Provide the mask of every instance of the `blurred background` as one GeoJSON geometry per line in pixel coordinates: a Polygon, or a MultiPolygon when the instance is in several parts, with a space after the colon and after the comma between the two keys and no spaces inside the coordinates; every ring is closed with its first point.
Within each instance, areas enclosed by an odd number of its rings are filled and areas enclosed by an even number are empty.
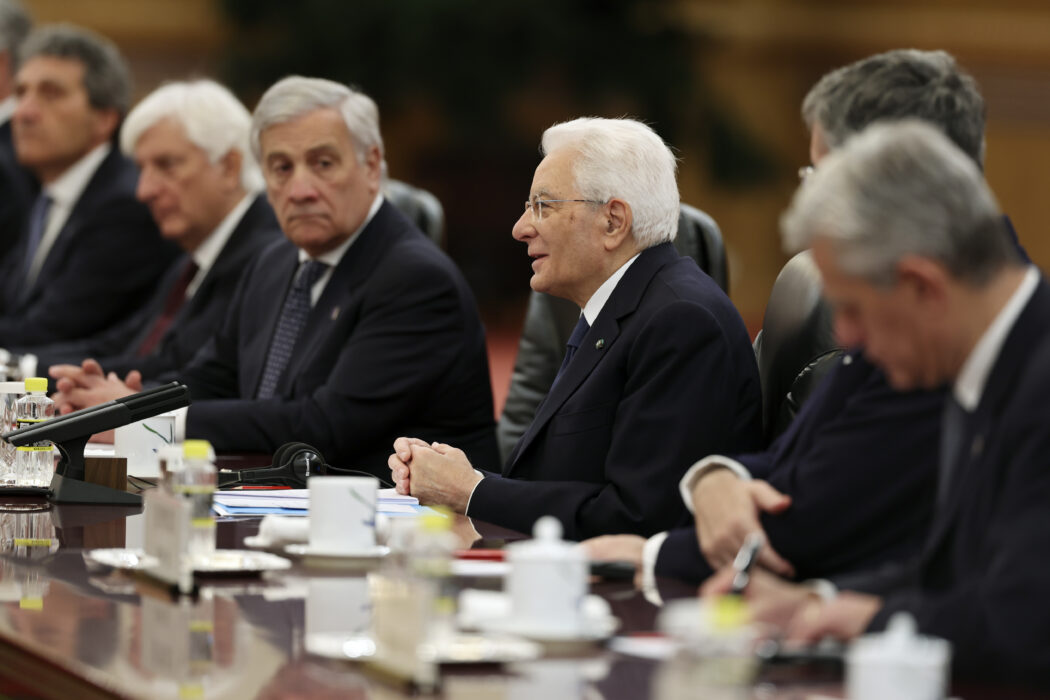
{"type": "Polygon", "coordinates": [[[446,207],[448,249],[474,287],[488,329],[497,404],[505,393],[528,289],[529,261],[510,233],[528,193],[543,128],[580,115],[638,117],[651,125],[679,154],[681,199],[710,213],[722,227],[730,257],[731,297],[754,335],[760,327],[768,292],[784,260],[777,236],[777,219],[797,184],[797,168],[808,163],[808,136],[799,117],[800,102],[811,85],[829,69],[879,51],[908,47],[949,50],[978,81],[988,104],[986,175],[1034,261],[1045,270],[1050,262],[1050,246],[1042,230],[1050,192],[1050,4],[1045,0],[530,0],[90,0],[23,0],[38,23],[67,21],[93,28],[117,42],[132,66],[139,98],[165,80],[207,75],[228,84],[250,108],[273,80],[291,73],[325,77],[358,86],[378,101],[391,175],[434,192],[446,207]]]}

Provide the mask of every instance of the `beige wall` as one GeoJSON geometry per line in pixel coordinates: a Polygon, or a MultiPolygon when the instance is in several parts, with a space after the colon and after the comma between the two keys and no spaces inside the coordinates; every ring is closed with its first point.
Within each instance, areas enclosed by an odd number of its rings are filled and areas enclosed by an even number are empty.
{"type": "Polygon", "coordinates": [[[1050,241],[1043,231],[1050,201],[1050,4],[1042,0],[853,0],[849,2],[788,0],[681,0],[671,21],[682,22],[698,36],[697,62],[721,102],[783,161],[782,171],[770,185],[742,191],[727,191],[712,185],[703,170],[700,146],[683,143],[682,198],[705,208],[720,222],[727,236],[733,277],[732,296],[753,331],[760,325],[766,297],[783,259],[776,235],[776,221],[797,183],[796,168],[808,162],[807,138],[798,115],[801,98],[816,79],[831,68],[875,52],[904,47],[948,49],[977,79],[988,101],[987,176],[1005,211],[1011,216],[1032,259],[1045,269],[1050,269],[1050,241]]]}

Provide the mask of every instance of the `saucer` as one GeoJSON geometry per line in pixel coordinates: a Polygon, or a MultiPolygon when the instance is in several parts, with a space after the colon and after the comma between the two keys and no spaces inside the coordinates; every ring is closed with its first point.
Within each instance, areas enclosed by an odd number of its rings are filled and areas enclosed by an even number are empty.
{"type": "Polygon", "coordinates": [[[287,542],[275,541],[268,538],[265,538],[260,535],[253,536],[244,537],[243,544],[252,549],[258,549],[262,550],[269,549],[281,549],[283,544],[288,544],[287,542]]]}
{"type": "Polygon", "coordinates": [[[106,548],[104,549],[92,549],[83,552],[83,556],[86,561],[102,566],[127,570],[144,570],[155,566],[159,563],[156,557],[146,554],[140,549],[106,548]]]}
{"type": "Polygon", "coordinates": [[[598,618],[584,618],[581,630],[554,630],[537,627],[534,620],[508,617],[478,620],[476,624],[481,631],[518,636],[544,643],[596,643],[609,639],[619,626],[619,619],[611,615],[598,618]]]}
{"type": "MultiPolygon", "coordinates": [[[[439,643],[428,643],[421,645],[419,652],[425,660],[444,665],[492,664],[530,661],[539,657],[542,651],[540,645],[522,638],[503,635],[457,633],[439,643]]],[[[305,650],[312,654],[328,658],[347,660],[365,660],[375,656],[376,643],[366,634],[338,633],[312,633],[304,636],[305,650]]]]}
{"type": "Polygon", "coordinates": [[[232,576],[290,569],[292,564],[289,560],[270,553],[245,550],[235,550],[217,549],[208,556],[206,560],[194,564],[194,575],[213,576],[232,576]]]}
{"type": "Polygon", "coordinates": [[[321,566],[346,567],[367,567],[388,555],[390,551],[389,547],[378,545],[363,551],[352,552],[315,548],[308,544],[288,544],[283,548],[285,553],[302,558],[309,563],[314,563],[321,566]]]}

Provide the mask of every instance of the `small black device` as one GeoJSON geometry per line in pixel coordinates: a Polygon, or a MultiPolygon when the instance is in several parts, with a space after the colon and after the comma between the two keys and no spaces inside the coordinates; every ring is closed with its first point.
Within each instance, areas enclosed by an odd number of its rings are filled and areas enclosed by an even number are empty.
{"type": "Polygon", "coordinates": [[[293,488],[306,488],[308,476],[327,474],[329,468],[319,450],[305,443],[299,442],[285,443],[274,452],[272,466],[258,468],[237,470],[221,470],[218,474],[218,485],[220,489],[228,489],[246,485],[269,486],[287,486],[293,488]]]}

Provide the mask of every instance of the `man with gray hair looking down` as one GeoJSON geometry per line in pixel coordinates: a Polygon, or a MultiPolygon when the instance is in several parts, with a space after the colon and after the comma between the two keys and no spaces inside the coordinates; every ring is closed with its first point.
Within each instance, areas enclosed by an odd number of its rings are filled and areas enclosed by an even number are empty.
{"type": "Polygon", "coordinates": [[[649,534],[684,521],[687,512],[677,495],[676,482],[691,461],[714,450],[755,448],[760,437],[760,393],[754,356],[741,318],[724,293],[691,259],[679,257],[673,245],[680,210],[673,154],[652,129],[635,120],[583,118],[547,128],[542,139],[543,160],[536,169],[530,195],[511,235],[527,246],[533,269],[532,289],[571,300],[581,308],[580,319],[568,343],[567,355],[550,391],[500,473],[475,471],[474,467],[493,469],[496,463],[468,460],[460,450],[414,437],[397,439],[389,463],[400,491],[495,524],[527,532],[541,515],[552,514],[561,521],[565,535],[573,539],[613,533],[649,534]]]}
{"type": "MultiPolygon", "coordinates": [[[[495,455],[494,421],[484,334],[471,291],[453,262],[379,193],[384,160],[377,105],[368,96],[332,81],[294,76],[279,81],[263,95],[252,117],[251,144],[266,180],[267,194],[286,237],[263,251],[245,271],[223,326],[178,377],[189,387],[194,401],[185,414],[185,436],[210,440],[217,450],[271,453],[284,442],[304,441],[319,449],[333,466],[384,474],[388,445],[399,433],[416,430],[431,440],[462,441],[479,460],[495,455]]],[[[60,399],[75,407],[95,404],[131,390],[111,377],[93,387],[63,391],[60,399]]]]}
{"type": "MultiPolygon", "coordinates": [[[[866,357],[882,368],[896,391],[951,385],[945,402],[933,520],[920,557],[914,562],[835,581],[843,593],[823,596],[756,571],[746,594],[758,619],[782,626],[790,637],[811,641],[830,635],[846,640],[884,627],[895,612],[910,612],[922,633],[948,639],[953,645],[952,665],[957,675],[994,677],[999,680],[1046,683],[1050,676],[1050,612],[1044,597],[1050,586],[1050,568],[1039,554],[1050,549],[1050,421],[1045,406],[1050,385],[1050,288],[1035,266],[1024,264],[1003,232],[1003,217],[977,166],[934,127],[915,121],[873,126],[827,157],[797,193],[782,221],[783,240],[788,250],[811,248],[835,316],[836,332],[845,344],[863,348],[866,357]]],[[[733,571],[726,569],[704,585],[707,593],[728,590],[733,571]]]]}

